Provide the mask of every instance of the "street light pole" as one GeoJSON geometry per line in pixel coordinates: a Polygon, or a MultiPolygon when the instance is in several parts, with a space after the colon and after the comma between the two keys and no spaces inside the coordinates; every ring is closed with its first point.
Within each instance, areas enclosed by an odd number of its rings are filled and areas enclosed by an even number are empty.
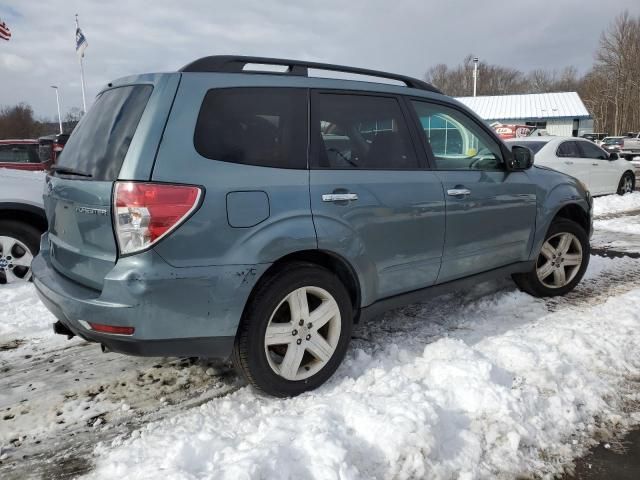
{"type": "Polygon", "coordinates": [[[473,79],[473,97],[476,97],[477,88],[478,68],[479,57],[474,57],[473,60],[474,64],[473,79]]]}
{"type": "Polygon", "coordinates": [[[60,104],[59,98],[58,87],[54,85],[50,86],[55,90],[56,94],[57,109],[59,124],[60,135],[61,134],[63,133],[63,129],[61,117],[60,104]]]}

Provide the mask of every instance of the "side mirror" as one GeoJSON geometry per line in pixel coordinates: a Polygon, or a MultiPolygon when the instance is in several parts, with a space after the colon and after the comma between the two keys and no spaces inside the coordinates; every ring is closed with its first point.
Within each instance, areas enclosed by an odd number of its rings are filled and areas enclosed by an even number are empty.
{"type": "Polygon", "coordinates": [[[619,153],[613,152],[609,154],[609,160],[616,160],[620,158],[618,154],[619,153]]]}
{"type": "Polygon", "coordinates": [[[507,159],[507,163],[506,161],[508,171],[521,171],[529,169],[533,165],[534,161],[534,154],[532,150],[527,147],[519,145],[513,145],[511,151],[511,155],[507,159]]]}

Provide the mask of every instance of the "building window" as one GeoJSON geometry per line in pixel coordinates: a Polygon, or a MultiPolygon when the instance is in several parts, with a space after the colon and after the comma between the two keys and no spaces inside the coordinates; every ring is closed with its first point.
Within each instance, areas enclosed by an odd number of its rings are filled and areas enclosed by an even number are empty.
{"type": "Polygon", "coordinates": [[[546,129],[547,125],[547,122],[545,121],[538,121],[534,122],[526,122],[524,123],[528,126],[532,126],[538,129],[546,129]]]}

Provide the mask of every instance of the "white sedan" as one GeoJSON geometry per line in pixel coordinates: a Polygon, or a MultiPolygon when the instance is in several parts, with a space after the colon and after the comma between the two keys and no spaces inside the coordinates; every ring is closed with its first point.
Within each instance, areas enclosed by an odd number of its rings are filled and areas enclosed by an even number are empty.
{"type": "Polygon", "coordinates": [[[535,153],[535,164],[547,167],[575,177],[586,185],[592,195],[602,195],[616,193],[622,195],[634,191],[635,183],[634,166],[626,160],[619,158],[617,154],[610,154],[589,140],[573,137],[545,136],[547,137],[530,137],[511,139],[507,140],[507,144],[516,144],[528,147],[535,153]]]}

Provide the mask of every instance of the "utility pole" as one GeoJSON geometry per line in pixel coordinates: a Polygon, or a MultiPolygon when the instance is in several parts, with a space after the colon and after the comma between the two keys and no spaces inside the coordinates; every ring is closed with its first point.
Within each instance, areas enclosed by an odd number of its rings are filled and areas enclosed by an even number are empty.
{"type": "Polygon", "coordinates": [[[474,65],[473,76],[473,97],[476,97],[477,89],[478,68],[479,57],[474,57],[473,60],[474,65]]]}
{"type": "Polygon", "coordinates": [[[59,99],[58,86],[52,85],[50,86],[55,90],[56,94],[57,111],[58,115],[59,125],[60,134],[64,133],[63,132],[63,129],[61,117],[60,103],[59,99]]]}

